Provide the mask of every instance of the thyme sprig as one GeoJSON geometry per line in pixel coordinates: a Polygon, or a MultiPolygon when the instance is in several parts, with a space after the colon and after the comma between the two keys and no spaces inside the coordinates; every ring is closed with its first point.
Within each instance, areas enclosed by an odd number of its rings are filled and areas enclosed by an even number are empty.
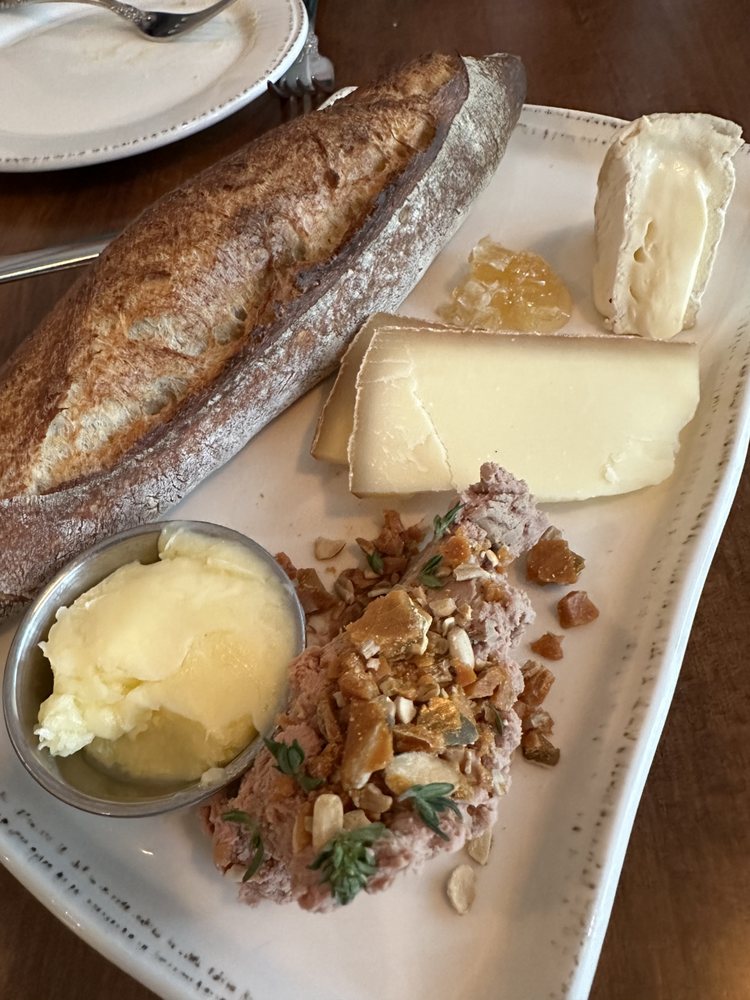
{"type": "Polygon", "coordinates": [[[258,822],[247,813],[241,810],[231,810],[221,815],[223,820],[233,822],[247,828],[248,832],[250,849],[253,853],[249,864],[241,879],[243,883],[247,881],[257,873],[265,858],[265,851],[258,822]]]}
{"type": "Polygon", "coordinates": [[[333,896],[339,904],[347,906],[366,884],[368,879],[378,870],[371,847],[386,832],[384,823],[372,823],[367,826],[340,833],[333,837],[309,866],[313,870],[319,870],[321,874],[321,881],[329,884],[333,896]]]}
{"type": "Polygon", "coordinates": [[[457,502],[454,506],[447,511],[444,516],[436,515],[433,521],[434,539],[439,540],[457,518],[459,512],[463,506],[462,502],[457,502]]]}
{"type": "Polygon", "coordinates": [[[276,767],[283,774],[291,776],[295,779],[300,787],[306,792],[312,791],[323,783],[322,779],[309,776],[302,767],[305,757],[304,751],[296,739],[290,744],[264,737],[264,744],[276,761],[276,767]]]}
{"type": "Polygon", "coordinates": [[[429,558],[420,571],[419,576],[420,583],[425,586],[434,589],[439,589],[443,587],[443,582],[435,575],[435,571],[441,563],[443,559],[442,554],[437,554],[429,558]]]}
{"type": "Polygon", "coordinates": [[[427,784],[415,784],[399,795],[397,801],[401,802],[411,799],[419,816],[426,825],[444,840],[449,840],[448,836],[440,827],[439,813],[449,809],[461,818],[461,812],[457,804],[449,797],[455,789],[455,785],[448,782],[434,782],[427,784]]]}

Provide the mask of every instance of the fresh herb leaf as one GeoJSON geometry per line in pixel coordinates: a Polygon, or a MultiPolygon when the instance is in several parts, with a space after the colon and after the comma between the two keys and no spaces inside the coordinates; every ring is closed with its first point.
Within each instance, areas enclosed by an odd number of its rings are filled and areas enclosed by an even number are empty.
{"type": "Polygon", "coordinates": [[[419,580],[423,585],[433,589],[440,589],[443,585],[443,581],[438,578],[434,572],[441,563],[443,559],[442,554],[436,554],[427,561],[422,568],[419,575],[419,580]]]}
{"type": "Polygon", "coordinates": [[[322,779],[313,777],[307,774],[302,768],[305,757],[304,751],[296,739],[290,745],[264,737],[264,744],[276,761],[277,769],[283,774],[294,777],[298,784],[305,792],[309,792],[323,783],[322,779]]]}
{"type": "Polygon", "coordinates": [[[259,829],[256,828],[255,833],[251,836],[250,846],[254,853],[241,881],[244,883],[254,876],[261,866],[265,858],[265,851],[259,829]]]}
{"type": "Polygon", "coordinates": [[[434,536],[435,540],[439,540],[456,519],[463,505],[458,501],[452,508],[450,508],[444,516],[435,515],[433,522],[434,536]]]}
{"type": "Polygon", "coordinates": [[[319,870],[321,874],[321,882],[327,882],[330,886],[332,894],[340,905],[347,905],[366,884],[368,878],[377,871],[374,855],[370,849],[373,843],[385,834],[386,830],[384,823],[372,823],[367,826],[337,834],[328,843],[308,867],[313,870],[319,870]]]}
{"type": "Polygon", "coordinates": [[[244,883],[254,876],[264,861],[265,853],[258,822],[246,812],[239,810],[231,810],[221,815],[223,819],[229,822],[234,822],[249,828],[249,844],[253,854],[250,862],[240,881],[244,883]]]}
{"type": "Polygon", "coordinates": [[[300,787],[307,793],[317,788],[323,784],[323,779],[314,777],[308,774],[303,770],[298,770],[294,775],[295,779],[300,787]]]}
{"type": "Polygon", "coordinates": [[[381,555],[375,548],[373,551],[367,554],[366,558],[369,565],[372,570],[379,575],[382,575],[384,568],[384,563],[381,555]]]}
{"type": "Polygon", "coordinates": [[[505,723],[498,709],[491,702],[487,702],[486,706],[490,713],[492,723],[497,732],[501,737],[504,733],[505,723]]]}
{"type": "Polygon", "coordinates": [[[230,810],[230,811],[223,813],[221,818],[226,821],[250,826],[254,825],[256,821],[246,812],[239,810],[230,810]]]}
{"type": "Polygon", "coordinates": [[[417,784],[413,785],[398,797],[397,801],[401,802],[410,799],[414,800],[414,806],[423,822],[440,837],[445,840],[449,839],[447,834],[441,829],[438,814],[450,808],[460,818],[461,812],[457,804],[449,797],[455,789],[455,785],[447,782],[434,782],[425,785],[417,784]]]}

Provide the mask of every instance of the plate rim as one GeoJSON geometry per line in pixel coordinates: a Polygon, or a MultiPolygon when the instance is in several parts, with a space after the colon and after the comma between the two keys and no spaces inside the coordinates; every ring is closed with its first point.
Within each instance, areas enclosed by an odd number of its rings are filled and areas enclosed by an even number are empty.
{"type": "MultiPolygon", "coordinates": [[[[607,861],[587,905],[589,920],[581,936],[564,988],[564,996],[578,999],[588,995],[594,977],[635,815],[672,700],[699,599],[739,484],[750,439],[750,375],[738,384],[734,427],[725,435],[726,455],[718,487],[710,498],[708,513],[689,542],[689,554],[680,571],[680,584],[673,598],[673,624],[645,713],[642,719],[627,771],[617,788],[606,850],[607,861]]],[[[21,853],[10,855],[10,842],[0,832],[0,861],[41,903],[90,946],[139,981],[166,997],[184,997],[186,986],[177,971],[158,966],[152,958],[141,962],[137,953],[128,949],[107,930],[105,921],[93,918],[83,907],[77,910],[56,895],[51,878],[45,878],[42,870],[24,863],[21,853]]],[[[581,124],[622,126],[623,120],[592,112],[541,105],[525,105],[520,124],[536,129],[541,122],[527,120],[543,115],[559,123],[570,121],[581,124]]],[[[750,147],[746,143],[740,153],[750,155],[750,147]]]]}
{"type": "Polygon", "coordinates": [[[221,121],[259,97],[265,92],[268,81],[278,78],[290,67],[301,51],[308,34],[309,20],[303,0],[273,0],[288,9],[292,27],[280,50],[276,50],[267,61],[255,82],[217,105],[204,108],[193,116],[152,132],[130,136],[118,142],[73,151],[34,155],[10,156],[0,152],[0,173],[26,173],[63,170],[115,161],[150,151],[190,136],[221,121]]]}

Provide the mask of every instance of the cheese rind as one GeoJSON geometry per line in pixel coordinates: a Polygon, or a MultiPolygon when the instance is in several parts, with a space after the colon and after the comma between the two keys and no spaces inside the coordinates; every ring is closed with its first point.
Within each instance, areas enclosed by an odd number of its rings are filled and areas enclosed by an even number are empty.
{"type": "Polygon", "coordinates": [[[353,427],[353,420],[356,398],[356,380],[358,372],[375,330],[408,327],[412,329],[448,329],[442,325],[430,324],[388,313],[376,313],[369,317],[350,344],[342,358],[337,376],[321,413],[311,448],[313,458],[343,465],[348,463],[348,446],[353,427]]]}
{"type": "Polygon", "coordinates": [[[693,416],[699,397],[697,346],[685,343],[660,343],[633,338],[524,335],[478,331],[382,330],[375,331],[358,375],[354,428],[349,447],[350,487],[356,495],[397,494],[465,488],[484,461],[495,461],[525,480],[541,501],[565,501],[626,492],[663,481],[672,473],[681,430],[693,416]]]}
{"type": "Polygon", "coordinates": [[[734,188],[735,176],[732,157],[741,144],[741,129],[735,123],[705,114],[657,114],[637,119],[618,134],[608,150],[600,170],[595,211],[596,258],[593,273],[594,302],[612,331],[668,340],[695,323],[723,230],[726,210],[734,188]]]}

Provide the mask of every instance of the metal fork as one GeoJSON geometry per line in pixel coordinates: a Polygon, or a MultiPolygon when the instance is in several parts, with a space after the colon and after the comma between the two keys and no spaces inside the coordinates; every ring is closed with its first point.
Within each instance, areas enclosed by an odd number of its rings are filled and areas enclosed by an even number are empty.
{"type": "MultiPolygon", "coordinates": [[[[64,2],[87,3],[103,7],[125,19],[152,41],[168,41],[197,27],[212,18],[222,10],[232,4],[236,0],[219,0],[203,10],[182,14],[144,10],[118,0],[54,0],[54,2],[64,2]]],[[[28,3],[43,3],[51,0],[1,0],[0,9],[16,9],[28,3]]]]}
{"type": "Polygon", "coordinates": [[[319,54],[318,40],[314,30],[317,7],[317,0],[303,0],[308,11],[309,29],[307,38],[301,52],[291,66],[277,81],[268,83],[268,89],[284,101],[295,102],[308,100],[312,103],[314,96],[328,96],[333,92],[335,85],[335,75],[333,63],[326,57],[319,54]]]}

